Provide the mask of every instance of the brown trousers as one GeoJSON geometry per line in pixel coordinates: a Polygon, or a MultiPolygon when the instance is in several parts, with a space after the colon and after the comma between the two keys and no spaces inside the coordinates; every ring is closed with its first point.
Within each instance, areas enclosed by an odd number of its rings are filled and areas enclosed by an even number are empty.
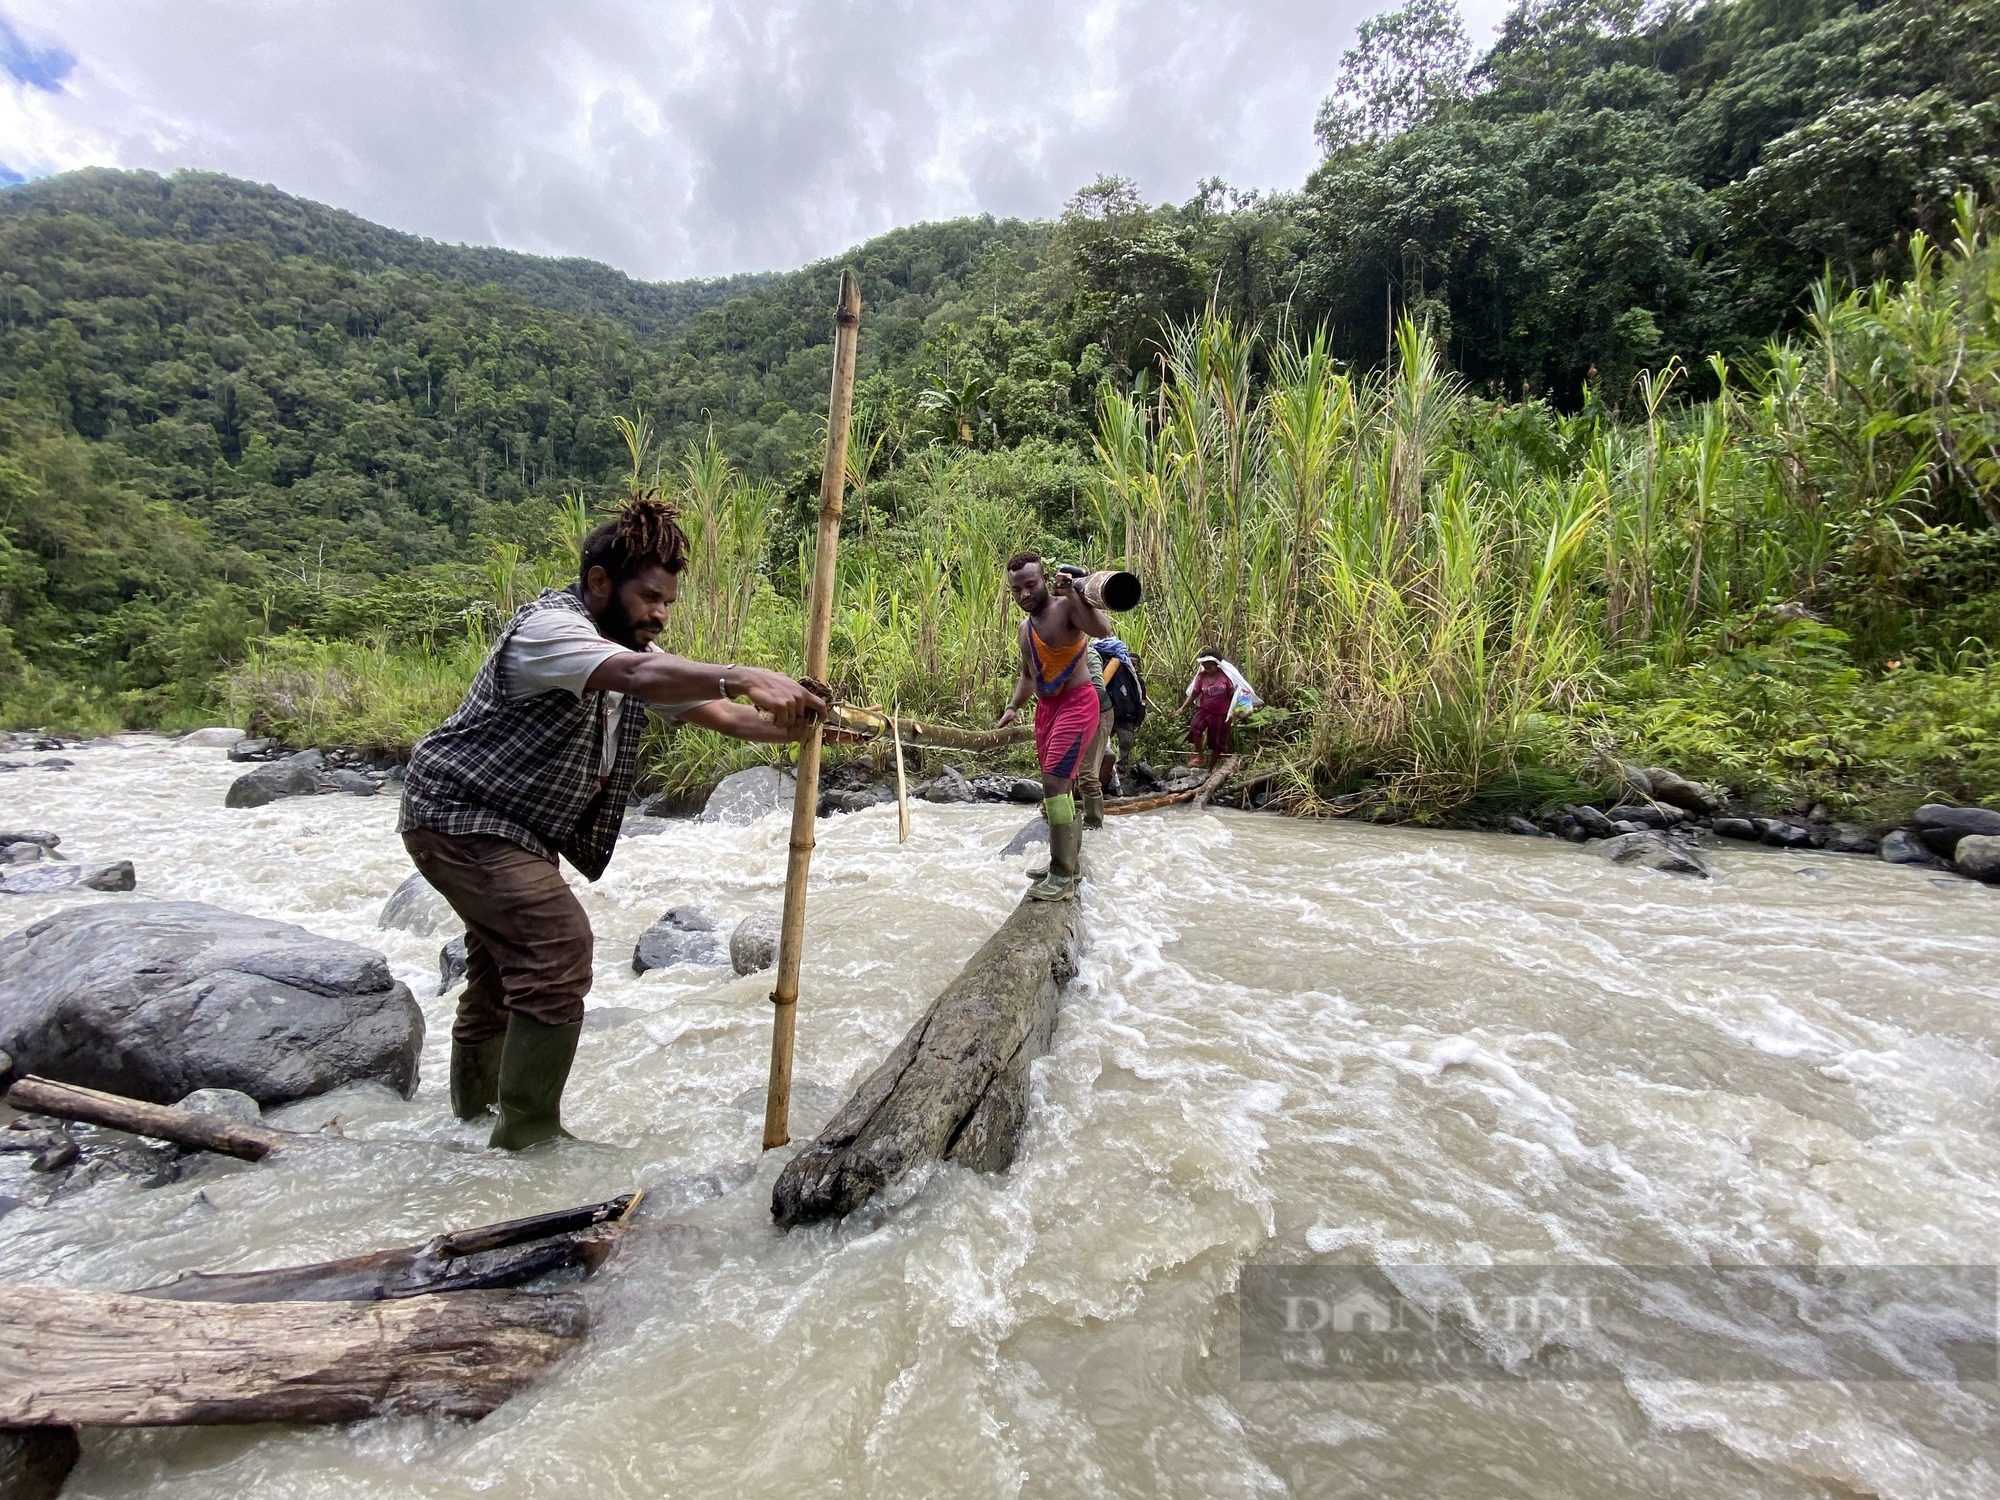
{"type": "Polygon", "coordinates": [[[467,982],[451,1030],[455,1042],[469,1047],[505,1033],[509,1011],[552,1026],[580,1022],[592,980],[594,940],[588,919],[554,862],[505,839],[487,835],[452,835],[418,827],[402,834],[415,866],[466,923],[467,982]]]}
{"type": "Polygon", "coordinates": [[[1100,709],[1098,728],[1087,745],[1075,779],[1077,792],[1085,796],[1102,795],[1101,762],[1113,730],[1113,711],[1107,707],[1100,709]]]}

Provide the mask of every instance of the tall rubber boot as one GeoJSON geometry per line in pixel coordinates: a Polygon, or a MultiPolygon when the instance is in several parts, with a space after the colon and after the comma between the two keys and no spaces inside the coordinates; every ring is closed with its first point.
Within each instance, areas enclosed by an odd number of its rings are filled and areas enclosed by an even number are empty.
{"type": "Polygon", "coordinates": [[[488,1145],[509,1150],[519,1150],[553,1137],[569,1135],[560,1124],[560,1102],[582,1029],[582,1020],[564,1025],[547,1025],[517,1013],[510,1015],[500,1067],[498,1093],[499,1118],[488,1145]]]}
{"type": "Polygon", "coordinates": [[[1028,891],[1028,898],[1040,901],[1059,901],[1074,898],[1078,877],[1083,828],[1081,822],[1073,818],[1050,826],[1051,861],[1048,875],[1028,891]]]}
{"type": "Polygon", "coordinates": [[[1104,821],[1104,795],[1101,783],[1084,792],[1082,800],[1082,826],[1087,829],[1102,829],[1104,821]]]}
{"type": "Polygon", "coordinates": [[[505,1033],[474,1044],[464,1044],[454,1039],[451,1047],[450,1070],[450,1091],[453,1113],[458,1119],[469,1121],[484,1115],[497,1103],[502,1056],[505,1040],[505,1033]]]}

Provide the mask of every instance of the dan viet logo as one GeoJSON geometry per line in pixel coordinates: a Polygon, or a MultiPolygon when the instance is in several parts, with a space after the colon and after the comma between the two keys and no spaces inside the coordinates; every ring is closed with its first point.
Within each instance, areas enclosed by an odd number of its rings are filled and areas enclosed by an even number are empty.
{"type": "Polygon", "coordinates": [[[1952,1383],[2000,1377],[2000,1350],[1996,1350],[1996,1272],[1993,1266],[1638,1266],[1604,1265],[1406,1266],[1246,1265],[1239,1290],[1241,1376],[1247,1380],[1621,1379],[1633,1374],[1699,1381],[1888,1380],[1952,1383]]]}

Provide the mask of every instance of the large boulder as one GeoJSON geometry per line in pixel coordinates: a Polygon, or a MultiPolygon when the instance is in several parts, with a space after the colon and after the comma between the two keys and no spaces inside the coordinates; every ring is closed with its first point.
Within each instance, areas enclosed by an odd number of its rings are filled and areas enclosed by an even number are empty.
{"type": "Polygon", "coordinates": [[[235,1088],[268,1108],[362,1080],[386,1083],[408,1097],[415,1087],[425,1022],[407,987],[393,980],[382,954],[292,926],[190,902],[112,904],[71,908],[0,940],[0,1049],[11,1056],[13,1074],[31,1073],[167,1105],[200,1088],[235,1088]]]}
{"type": "Polygon", "coordinates": [[[2000,882],[2000,836],[1973,834],[1962,838],[1957,845],[1954,863],[1961,873],[1988,883],[2000,882]]]}
{"type": "Polygon", "coordinates": [[[44,861],[11,868],[0,878],[0,895],[43,894],[80,888],[111,892],[132,891],[136,884],[135,868],[131,860],[103,863],[79,863],[44,861]]]}
{"type": "Polygon", "coordinates": [[[2000,813],[1983,807],[1960,807],[1943,804],[1925,804],[1917,809],[1914,820],[1918,836],[1931,852],[1947,860],[1952,858],[1960,840],[1968,836],[2000,836],[2000,813]]]}
{"type": "Polygon", "coordinates": [[[245,730],[223,726],[214,726],[195,730],[181,737],[178,743],[185,746],[200,748],[229,748],[244,740],[248,736],[245,730]]]}
{"type": "Polygon", "coordinates": [[[969,804],[978,801],[978,794],[970,780],[956,767],[947,767],[935,779],[916,788],[914,794],[919,800],[939,804],[969,804]]]}
{"type": "Polygon", "coordinates": [[[443,930],[462,926],[461,920],[443,896],[419,873],[414,873],[401,883],[387,900],[378,918],[378,928],[408,931],[418,936],[432,936],[443,930]]]}
{"type": "Polygon", "coordinates": [[[722,965],[730,962],[729,946],[716,920],[707,913],[693,907],[677,907],[669,910],[642,934],[635,946],[631,966],[637,974],[681,964],[722,965]]]}
{"type": "Polygon", "coordinates": [[[726,776],[714,789],[694,821],[736,826],[747,825],[773,812],[792,807],[796,782],[792,776],[774,767],[758,766],[726,776]]]}
{"type": "Polygon", "coordinates": [[[237,778],[230,786],[225,797],[225,806],[232,808],[255,808],[287,797],[316,795],[320,789],[316,766],[290,758],[263,764],[237,778]]]}
{"type": "Polygon", "coordinates": [[[1879,857],[1886,862],[1936,868],[1944,867],[1944,862],[1929,851],[1915,834],[1904,830],[1890,832],[1883,840],[1879,848],[1879,857]]]}
{"type": "Polygon", "coordinates": [[[737,975],[749,975],[775,966],[780,937],[780,919],[766,915],[755,915],[742,919],[729,938],[729,954],[732,967],[737,975]]]}
{"type": "Polygon", "coordinates": [[[468,973],[468,951],[465,934],[460,935],[441,946],[438,957],[439,971],[439,982],[438,995],[442,996],[468,973]]]}

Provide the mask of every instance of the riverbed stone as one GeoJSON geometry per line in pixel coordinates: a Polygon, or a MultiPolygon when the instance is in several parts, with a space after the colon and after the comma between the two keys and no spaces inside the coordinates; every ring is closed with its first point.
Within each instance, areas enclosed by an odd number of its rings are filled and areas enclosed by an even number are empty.
{"type": "Polygon", "coordinates": [[[1564,804],[1563,811],[1575,820],[1590,838],[1609,838],[1618,832],[1609,817],[1599,809],[1587,804],[1564,804]]]}
{"type": "Polygon", "coordinates": [[[1952,858],[1960,840],[1969,835],[2000,836],[2000,813],[1983,807],[1962,807],[1945,804],[1925,804],[1917,809],[1914,819],[1918,836],[1931,852],[1947,860],[1952,858]]]}
{"type": "Polygon", "coordinates": [[[110,892],[132,891],[136,885],[136,872],[132,862],[84,863],[43,861],[12,868],[0,877],[0,894],[17,895],[44,894],[73,889],[86,889],[110,892]]]}
{"type": "Polygon", "coordinates": [[[320,774],[321,790],[351,795],[372,796],[379,794],[380,784],[365,773],[344,769],[338,769],[320,774]]]}
{"type": "Polygon", "coordinates": [[[1881,839],[1866,828],[1850,824],[1834,824],[1827,828],[1820,842],[1820,847],[1834,853],[1875,855],[1879,850],[1881,839]]]}
{"type": "Polygon", "coordinates": [[[796,783],[792,775],[770,766],[757,766],[727,776],[718,784],[699,813],[695,815],[695,822],[740,826],[752,823],[772,813],[792,806],[796,783]]]}
{"type": "Polygon", "coordinates": [[[262,1121],[262,1111],[256,1100],[240,1090],[215,1087],[194,1090],[176,1102],[174,1107],[229,1120],[238,1124],[255,1125],[262,1121]]]}
{"type": "Polygon", "coordinates": [[[1933,868],[1943,868],[1945,863],[1929,851],[1914,833],[1904,830],[1896,830],[1887,835],[1880,844],[1879,855],[1884,862],[1933,868]]]}
{"type": "Polygon", "coordinates": [[[441,996],[468,973],[468,955],[466,937],[462,933],[440,947],[439,954],[439,987],[437,993],[441,996]]]}
{"type": "Polygon", "coordinates": [[[1812,842],[1811,834],[1806,827],[1782,819],[1758,818],[1752,820],[1762,842],[1773,847],[1792,849],[1808,847],[1812,842]]]}
{"type": "Polygon", "coordinates": [[[1033,844],[1047,845],[1049,841],[1049,827],[1044,817],[1038,815],[1023,826],[1000,852],[1003,858],[1022,854],[1033,844]]]}
{"type": "Polygon", "coordinates": [[[1009,800],[1026,805],[1040,803],[1043,799],[1043,788],[1039,780],[1032,780],[1025,778],[1016,778],[1011,783],[1008,793],[1009,800]]]}
{"type": "Polygon", "coordinates": [[[1954,862],[1957,869],[1963,874],[1988,883],[2000,882],[2000,836],[1973,834],[1962,837],[1956,848],[1954,862]]]}
{"type": "Polygon", "coordinates": [[[1654,800],[1676,806],[1690,812],[1709,814],[1721,812],[1724,805],[1722,799],[1705,783],[1689,780],[1666,768],[1644,768],[1643,773],[1654,800]]]}
{"type": "Polygon", "coordinates": [[[1634,865],[1667,873],[1707,878],[1709,871],[1692,851],[1671,842],[1662,834],[1649,830],[1639,833],[1625,834],[1593,844],[1591,851],[1615,864],[1634,865]]]}
{"type": "Polygon", "coordinates": [[[52,851],[60,845],[61,841],[60,837],[52,831],[28,829],[26,830],[0,831],[0,845],[22,842],[34,843],[40,846],[46,851],[52,851]]]}
{"type": "Polygon", "coordinates": [[[1518,835],[1532,837],[1539,837],[1542,831],[1536,824],[1518,815],[1510,815],[1507,820],[1507,828],[1509,832],[1518,835]]]}
{"type": "Polygon", "coordinates": [[[640,936],[633,951],[632,968],[637,974],[681,964],[720,965],[731,962],[729,943],[721,934],[720,925],[714,917],[698,908],[682,906],[669,909],[640,936]]]}
{"type": "Polygon", "coordinates": [[[212,726],[193,730],[179,739],[181,745],[196,748],[229,748],[247,738],[247,731],[227,726],[212,726]]]}
{"type": "Polygon", "coordinates": [[[978,795],[970,780],[957,767],[947,767],[936,778],[916,788],[914,794],[918,799],[935,804],[969,804],[978,801],[978,795]]]}
{"type": "Polygon", "coordinates": [[[288,797],[317,795],[320,781],[315,767],[289,759],[269,762],[241,775],[232,783],[225,796],[225,806],[232,808],[255,808],[288,797]]]}
{"type": "Polygon", "coordinates": [[[393,980],[383,954],[295,927],[194,902],[140,902],[74,907],[0,940],[0,1046],[13,1056],[15,1069],[157,1103],[171,1103],[202,1087],[236,1088],[268,1108],[358,1081],[383,1082],[407,1097],[415,1089],[424,1020],[407,987],[393,980]]]}
{"type": "Polygon", "coordinates": [[[731,965],[738,976],[759,972],[775,966],[780,937],[780,923],[777,917],[760,914],[744,918],[731,933],[728,946],[731,965]]]}
{"type": "Polygon", "coordinates": [[[418,936],[432,936],[459,924],[460,920],[445,898],[419,873],[413,873],[402,882],[387,900],[378,918],[378,928],[408,931],[418,936]]]}
{"type": "Polygon", "coordinates": [[[266,737],[242,738],[228,748],[228,759],[234,762],[247,763],[267,760],[279,753],[281,748],[276,740],[266,737]]]}
{"type": "Polygon", "coordinates": [[[1761,836],[1755,821],[1740,817],[1718,817],[1713,820],[1712,831],[1720,837],[1753,842],[1760,841],[1761,836]]]}
{"type": "Polygon", "coordinates": [[[0,843],[0,866],[29,864],[39,861],[47,856],[48,851],[38,843],[21,840],[0,843]]]}

